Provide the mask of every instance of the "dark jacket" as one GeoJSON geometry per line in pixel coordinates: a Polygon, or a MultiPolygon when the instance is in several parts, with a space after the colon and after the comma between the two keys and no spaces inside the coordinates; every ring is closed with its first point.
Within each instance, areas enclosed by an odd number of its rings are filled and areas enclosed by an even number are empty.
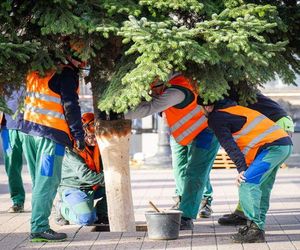
{"type": "Polygon", "coordinates": [[[60,186],[60,192],[67,188],[77,188],[85,190],[91,190],[94,185],[104,186],[104,175],[103,171],[99,173],[93,171],[88,167],[83,158],[69,149],[67,149],[63,160],[62,167],[62,176],[60,186]]]}
{"type": "MultiPolygon", "coordinates": [[[[258,92],[256,96],[257,100],[255,103],[247,105],[247,107],[257,111],[261,113],[273,121],[276,122],[283,117],[284,117],[288,116],[287,112],[275,101],[259,92],[258,92]]],[[[230,90],[229,96],[228,98],[235,101],[235,102],[239,103],[239,97],[236,91],[232,90],[230,90]]]]}
{"type": "MultiPolygon", "coordinates": [[[[214,110],[208,116],[208,126],[213,130],[219,141],[221,145],[229,155],[231,159],[236,165],[239,172],[247,170],[247,165],[245,161],[245,157],[237,145],[232,136],[232,134],[238,131],[242,128],[246,121],[246,116],[241,116],[230,114],[226,112],[218,112],[224,108],[225,108],[237,105],[235,102],[227,99],[219,102],[216,104],[214,110]]],[[[258,153],[263,149],[270,146],[277,145],[292,145],[292,142],[289,136],[282,138],[277,140],[271,143],[263,145],[259,150],[258,153]]]]}
{"type": "Polygon", "coordinates": [[[24,98],[25,93],[25,89],[22,87],[18,90],[14,91],[10,97],[5,98],[7,107],[14,113],[13,115],[5,114],[4,117],[3,122],[0,124],[8,129],[22,130],[23,118],[23,114],[20,109],[20,105],[22,105],[24,98]]]}
{"type": "MultiPolygon", "coordinates": [[[[77,91],[79,86],[79,73],[77,68],[64,67],[61,72],[53,75],[49,82],[49,88],[53,91],[61,96],[62,104],[64,109],[64,113],[71,133],[74,139],[84,141],[84,132],[82,127],[81,118],[81,113],[79,103],[79,99],[77,91]]],[[[48,138],[60,144],[67,146],[72,147],[72,143],[70,139],[67,134],[57,129],[48,127],[27,121],[24,121],[23,132],[31,135],[35,135],[48,138]]]]}

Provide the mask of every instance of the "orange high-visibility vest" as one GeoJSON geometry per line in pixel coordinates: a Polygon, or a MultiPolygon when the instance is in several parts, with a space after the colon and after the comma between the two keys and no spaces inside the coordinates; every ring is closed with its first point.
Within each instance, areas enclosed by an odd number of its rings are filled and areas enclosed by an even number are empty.
{"type": "Polygon", "coordinates": [[[27,75],[26,84],[26,92],[24,112],[24,120],[38,124],[48,127],[57,129],[62,131],[66,133],[71,138],[70,130],[65,118],[64,111],[61,100],[61,96],[53,91],[49,88],[48,83],[56,71],[52,70],[47,73],[43,78],[35,71],[31,72],[27,75]]]}
{"type": "MultiPolygon", "coordinates": [[[[84,160],[89,169],[97,173],[100,173],[101,171],[101,166],[100,151],[98,145],[95,145],[92,150],[88,147],[86,146],[84,151],[79,152],[79,154],[84,160]]],[[[93,190],[97,190],[99,186],[98,184],[93,186],[92,187],[93,190]]]]}
{"type": "Polygon", "coordinates": [[[84,160],[87,165],[91,170],[97,172],[95,173],[100,173],[101,171],[101,166],[100,153],[98,145],[95,145],[92,150],[88,147],[86,146],[84,151],[79,152],[79,154],[84,160]]]}
{"type": "Polygon", "coordinates": [[[164,111],[166,118],[170,131],[176,142],[183,146],[188,144],[202,131],[207,127],[207,119],[202,111],[201,106],[197,104],[197,97],[198,95],[192,87],[188,79],[181,75],[176,77],[175,77],[168,82],[173,86],[180,86],[192,91],[194,96],[194,100],[184,108],[177,108],[173,106],[164,111]]]}
{"type": "Polygon", "coordinates": [[[247,166],[249,166],[253,162],[260,147],[267,143],[271,143],[281,138],[287,137],[289,135],[275,123],[271,120],[262,114],[254,110],[244,107],[238,105],[223,109],[219,109],[218,112],[226,112],[230,114],[246,117],[246,122],[240,130],[232,134],[233,138],[244,155],[247,166]]]}

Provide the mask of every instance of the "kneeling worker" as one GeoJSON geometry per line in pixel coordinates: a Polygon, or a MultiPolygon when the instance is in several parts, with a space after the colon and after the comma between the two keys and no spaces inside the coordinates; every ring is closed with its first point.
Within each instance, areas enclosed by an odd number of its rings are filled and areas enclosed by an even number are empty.
{"type": "Polygon", "coordinates": [[[86,146],[84,150],[76,152],[67,149],[62,166],[62,179],[59,188],[60,199],[56,204],[56,223],[60,225],[66,225],[70,222],[81,225],[90,225],[94,223],[101,223],[108,224],[107,207],[104,184],[104,175],[101,169],[101,161],[100,152],[96,140],[94,122],[94,113],[84,113],[82,116],[82,122],[85,133],[85,140],[86,146]],[[94,208],[94,200],[98,199],[100,199],[94,208]]]}

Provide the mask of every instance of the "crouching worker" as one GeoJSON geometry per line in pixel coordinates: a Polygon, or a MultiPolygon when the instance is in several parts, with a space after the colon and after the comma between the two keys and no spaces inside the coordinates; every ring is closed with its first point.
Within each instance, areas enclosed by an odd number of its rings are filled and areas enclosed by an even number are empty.
{"type": "Polygon", "coordinates": [[[82,116],[82,121],[85,134],[85,140],[86,146],[84,150],[79,152],[75,152],[70,149],[66,149],[66,153],[62,165],[62,179],[59,188],[60,199],[56,204],[56,223],[60,225],[67,225],[69,222],[81,225],[90,225],[94,223],[101,223],[108,224],[107,207],[104,184],[104,175],[101,169],[101,158],[95,135],[94,118],[94,113],[84,113],[82,116]],[[94,208],[94,200],[100,199],[96,204],[94,208]]]}
{"type": "MultiPolygon", "coordinates": [[[[281,164],[290,156],[292,149],[292,141],[286,132],[276,124],[265,116],[258,112],[248,108],[236,105],[235,101],[223,100],[213,104],[204,104],[203,108],[205,113],[208,118],[208,124],[213,130],[221,145],[225,150],[236,165],[239,173],[237,177],[237,183],[239,187],[239,199],[243,210],[248,220],[247,226],[240,229],[238,233],[231,236],[234,242],[246,243],[265,242],[265,235],[264,230],[265,226],[266,214],[269,208],[270,194],[275,180],[276,174],[281,164]]],[[[200,104],[203,104],[203,100],[199,100],[200,104]]]]}

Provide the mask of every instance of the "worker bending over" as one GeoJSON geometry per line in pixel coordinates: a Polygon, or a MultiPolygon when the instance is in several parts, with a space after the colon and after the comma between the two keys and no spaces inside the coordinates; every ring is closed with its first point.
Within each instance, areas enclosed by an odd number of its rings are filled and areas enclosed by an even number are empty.
{"type": "Polygon", "coordinates": [[[239,186],[239,200],[244,213],[248,220],[248,225],[240,229],[238,233],[232,236],[234,242],[246,243],[265,242],[265,235],[264,230],[265,226],[266,214],[269,208],[270,194],[275,180],[276,174],[280,166],[289,156],[292,150],[292,141],[287,133],[272,121],[260,113],[251,109],[237,105],[232,100],[223,100],[216,103],[204,103],[202,99],[198,102],[203,105],[204,112],[208,118],[208,125],[213,130],[221,145],[236,165],[239,173],[237,177],[237,182],[239,186]]]}
{"type": "Polygon", "coordinates": [[[172,162],[176,187],[176,192],[179,197],[179,204],[178,209],[183,212],[180,228],[182,230],[188,230],[193,229],[193,219],[196,219],[202,197],[204,187],[206,184],[210,171],[219,148],[219,144],[213,132],[207,126],[207,120],[197,102],[198,92],[196,83],[180,73],[171,75],[167,82],[163,82],[156,80],[152,85],[152,91],[153,99],[149,102],[143,102],[133,111],[129,111],[125,116],[126,119],[132,119],[141,118],[156,113],[163,112],[163,116],[165,117],[171,133],[170,142],[172,153],[172,162]]]}

